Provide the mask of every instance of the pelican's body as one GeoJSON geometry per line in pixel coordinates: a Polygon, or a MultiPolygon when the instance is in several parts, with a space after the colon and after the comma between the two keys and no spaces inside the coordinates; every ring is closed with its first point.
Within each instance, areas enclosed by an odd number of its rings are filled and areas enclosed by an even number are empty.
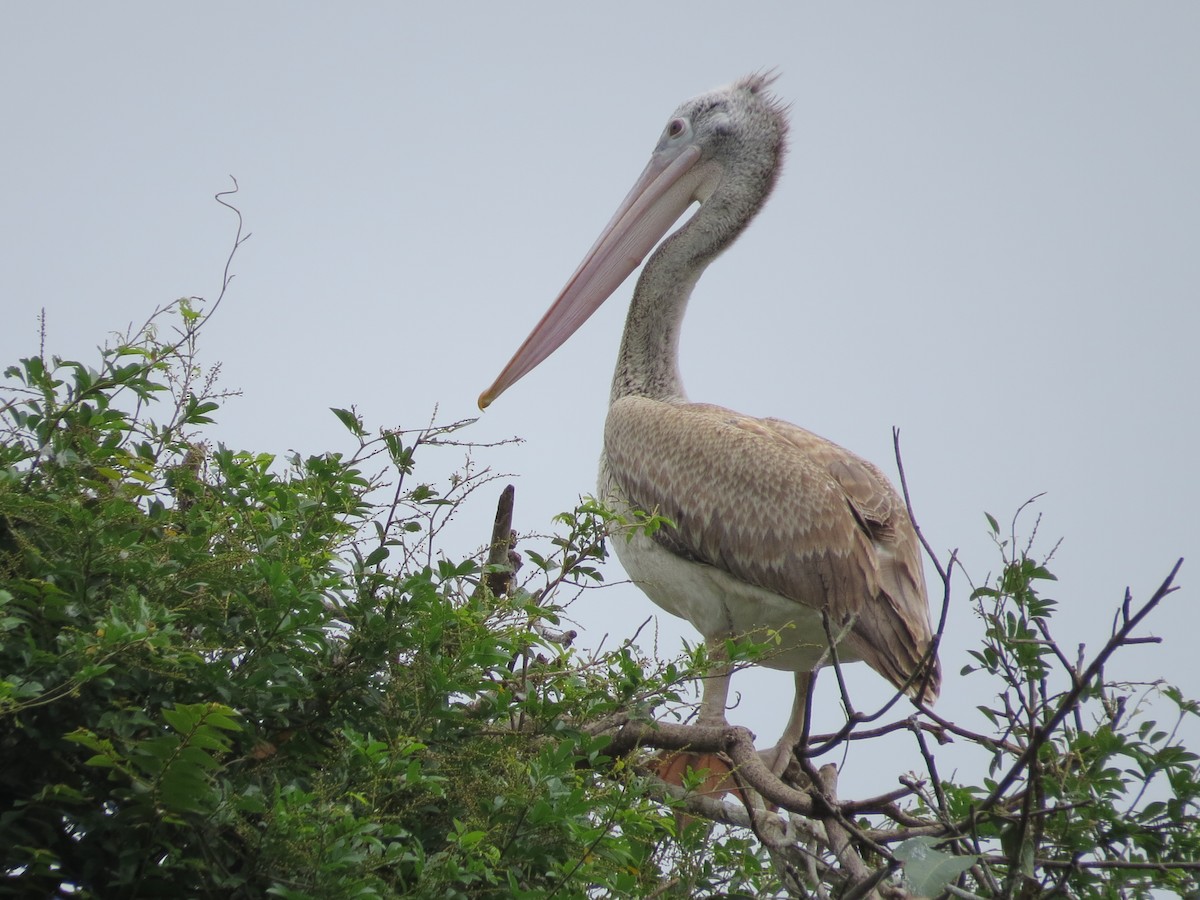
{"type": "MultiPolygon", "coordinates": [[[[600,469],[599,495],[619,512],[659,513],[675,524],[649,535],[616,536],[612,544],[632,580],[660,607],[691,622],[709,640],[778,637],[777,651],[760,660],[766,666],[797,672],[797,699],[780,745],[779,770],[802,729],[803,702],[811,669],[827,661],[828,633],[840,638],[839,659],[862,660],[915,697],[933,700],[939,687],[936,658],[925,660],[932,643],[919,543],[901,498],[878,468],[821,437],[781,420],[751,418],[717,406],[688,402],[678,371],[678,337],[687,301],[704,268],[742,232],[770,192],[784,151],[786,128],[783,108],[766,93],[769,78],[755,75],[682,104],[671,119],[645,171],[560,296],[480,402],[483,407],[552,352],[613,292],[689,205],[700,202],[699,211],[656,250],[642,272],[631,303],[614,376],[600,469]]],[[[701,720],[723,721],[729,674],[727,668],[706,683],[701,720]]]]}
{"type": "Polygon", "coordinates": [[[891,597],[924,599],[924,583],[919,561],[919,547],[902,504],[880,471],[832,442],[783,421],[751,418],[714,405],[626,396],[613,401],[607,420],[599,483],[600,496],[628,518],[635,510],[652,510],[677,524],[650,537],[638,532],[612,543],[629,576],[662,608],[689,621],[709,640],[746,636],[761,640],[774,636],[779,646],[760,661],[771,668],[808,673],[827,655],[826,627],[836,634],[854,620],[838,655],[844,661],[865,659],[900,686],[917,667],[929,641],[925,611],[899,642],[879,630],[879,621],[903,628],[903,611],[891,597]]]}

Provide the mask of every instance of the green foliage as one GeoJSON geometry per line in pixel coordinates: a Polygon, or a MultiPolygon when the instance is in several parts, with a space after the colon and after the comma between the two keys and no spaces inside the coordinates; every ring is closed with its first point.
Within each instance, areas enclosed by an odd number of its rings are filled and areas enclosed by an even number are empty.
{"type": "Polygon", "coordinates": [[[675,692],[627,646],[586,661],[542,634],[558,621],[553,589],[598,581],[606,522],[592,502],[566,517],[545,558],[532,552],[549,590],[498,597],[478,588],[479,561],[440,557],[431,544],[452,510],[488,477],[468,466],[443,488],[410,481],[417,457],[447,430],[387,431],[372,439],[356,412],[334,411],[357,445],[352,452],[280,459],[202,442],[220,398],[193,359],[197,314],[180,301],[177,341],[163,344],[155,334],[169,310],[101,354],[101,367],[36,355],[9,369],[0,457],[0,684],[0,893],[27,896],[227,897],[579,896],[586,888],[634,897],[650,889],[669,860],[674,821],[632,769],[603,757],[608,739],[580,727],[633,701],[647,712],[675,692]]]}
{"type": "Polygon", "coordinates": [[[1183,720],[1200,715],[1200,704],[1184,699],[1177,688],[1157,682],[1146,684],[1113,683],[1103,680],[1104,662],[1133,639],[1133,628],[1170,590],[1167,584],[1135,613],[1129,597],[1118,615],[1110,641],[1090,663],[1068,660],[1051,631],[1056,602],[1041,592],[1056,580],[1048,568],[1049,558],[1033,559],[1033,536],[1020,548],[1015,530],[1002,540],[996,519],[987,516],[1004,564],[995,582],[975,588],[971,597],[986,630],[982,649],[970,654],[980,664],[964,667],[962,675],[988,675],[996,699],[978,709],[997,730],[995,737],[974,736],[991,751],[988,774],[979,785],[943,784],[942,819],[968,825],[972,834],[958,843],[963,851],[983,860],[972,889],[980,893],[1050,890],[1069,885],[1072,895],[1149,897],[1155,888],[1194,894],[1200,883],[1194,861],[1200,859],[1200,779],[1195,756],[1177,738],[1183,720]],[[1151,716],[1165,701],[1175,710],[1175,722],[1163,729],[1151,716]]]}

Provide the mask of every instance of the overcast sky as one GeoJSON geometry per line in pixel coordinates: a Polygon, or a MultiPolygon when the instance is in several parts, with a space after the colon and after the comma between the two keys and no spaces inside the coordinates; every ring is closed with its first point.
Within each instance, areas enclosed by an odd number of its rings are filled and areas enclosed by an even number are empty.
{"type": "MultiPolygon", "coordinates": [[[[975,580],[996,569],[983,511],[1007,522],[1021,502],[1042,491],[1040,549],[1064,538],[1054,563],[1059,635],[1071,656],[1079,642],[1098,650],[1126,586],[1146,598],[1179,556],[1191,556],[1178,592],[1149,623],[1167,642],[1124,653],[1108,674],[1146,679],[1162,675],[1200,696],[1195,654],[1200,487],[1196,472],[1200,240],[1200,7],[1193,3],[844,4],[597,4],[5,4],[0,12],[2,219],[0,362],[37,351],[37,310],[46,309],[49,352],[90,359],[105,336],[180,295],[216,297],[235,222],[211,197],[236,175],[250,239],[237,256],[232,291],[201,343],[205,362],[222,362],[224,386],[245,391],[225,408],[210,438],[257,451],[348,449],[345,433],[327,408],[356,405],[372,427],[464,418],[570,274],[643,166],[677,103],[753,70],[778,67],[777,92],[791,104],[792,146],[778,190],[748,233],[699,283],[684,332],[682,367],[691,397],[807,426],[893,471],[891,427],[899,426],[918,517],[936,548],[958,547],[975,580]]],[[[553,515],[593,489],[608,387],[631,282],[559,352],[502,397],[464,436],[483,442],[519,434],[523,445],[477,454],[477,461],[516,475],[518,527],[546,531],[553,515]]],[[[956,676],[981,632],[960,581],[945,648],[944,712],[970,722],[984,681],[956,676]]],[[[589,595],[574,608],[587,646],[628,636],[656,608],[629,586],[589,595]]],[[[744,704],[729,716],[772,742],[786,719],[790,678],[776,674],[734,679],[744,704]]],[[[456,554],[487,538],[493,497],[465,513],[456,554]]],[[[894,786],[893,771],[872,772],[856,749],[847,774],[861,788],[894,786]]],[[[852,683],[864,706],[886,694],[882,679],[860,666],[852,683]]],[[[660,649],[671,652],[691,630],[661,614],[660,649]]],[[[823,679],[818,726],[837,724],[833,678],[823,679]]],[[[424,477],[442,476],[459,458],[427,456],[424,477]]]]}

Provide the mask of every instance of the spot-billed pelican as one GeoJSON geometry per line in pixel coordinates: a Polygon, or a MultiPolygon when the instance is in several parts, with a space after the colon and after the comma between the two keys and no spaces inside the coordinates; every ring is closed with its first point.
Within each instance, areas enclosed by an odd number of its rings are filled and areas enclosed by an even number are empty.
{"type": "MultiPolygon", "coordinates": [[[[688,298],[705,268],[738,237],[759,210],[774,185],[785,148],[786,110],[767,90],[774,78],[759,74],[687,101],[672,114],[648,165],[563,290],[478,404],[484,409],[567,339],[629,275],[682,214],[695,202],[699,210],[649,257],[633,293],[613,380],[600,466],[599,495],[619,512],[646,511],[666,516],[675,526],[612,541],[617,555],[633,581],[660,607],[693,623],[720,660],[726,638],[778,636],[778,651],[764,656],[761,665],[795,672],[796,693],[788,723],[771,759],[774,770],[783,772],[804,726],[804,708],[813,666],[828,662],[828,633],[843,636],[837,650],[842,661],[862,660],[911,696],[930,702],[938,695],[940,675],[935,657],[921,670],[932,641],[919,541],[902,500],[879,468],[820,436],[778,419],[760,419],[686,399],[678,367],[678,338],[688,298]]],[[[724,724],[731,668],[725,663],[705,684],[699,722],[724,724]]]]}

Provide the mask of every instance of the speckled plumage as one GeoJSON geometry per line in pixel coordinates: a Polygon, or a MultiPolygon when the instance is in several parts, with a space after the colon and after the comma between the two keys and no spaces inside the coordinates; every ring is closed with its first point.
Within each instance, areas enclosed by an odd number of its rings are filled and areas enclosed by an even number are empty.
{"type": "MultiPolygon", "coordinates": [[[[708,639],[779,632],[780,650],[764,658],[763,665],[793,671],[813,668],[827,645],[820,610],[826,606],[834,634],[852,621],[840,658],[864,660],[899,688],[916,671],[929,644],[930,634],[919,544],[901,500],[879,469],[835,444],[785,421],[747,417],[717,406],[633,396],[613,401],[606,424],[600,492],[620,506],[653,511],[677,524],[633,543],[617,536],[612,545],[633,580],[661,605],[691,621],[708,639]],[[667,554],[694,566],[709,567],[772,595],[778,601],[747,610],[720,611],[723,596],[700,596],[680,584],[676,564],[667,554]]],[[[937,695],[937,676],[930,681],[927,699],[937,695]]]]}

